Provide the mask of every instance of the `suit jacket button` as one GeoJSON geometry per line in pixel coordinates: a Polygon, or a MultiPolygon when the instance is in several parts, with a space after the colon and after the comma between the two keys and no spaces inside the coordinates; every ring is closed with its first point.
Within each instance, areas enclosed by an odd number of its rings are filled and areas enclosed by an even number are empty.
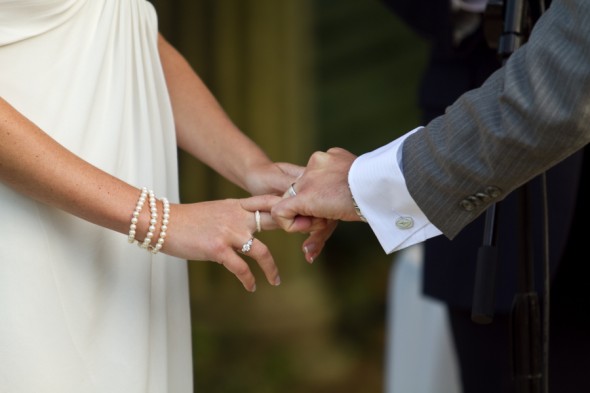
{"type": "Polygon", "coordinates": [[[483,202],[486,202],[491,199],[490,195],[480,192],[479,192],[474,195],[478,198],[483,202]]]}
{"type": "Polygon", "coordinates": [[[475,196],[470,196],[466,198],[469,201],[475,206],[479,206],[482,202],[480,199],[475,196]]]}
{"type": "Polygon", "coordinates": [[[485,190],[485,192],[493,198],[496,198],[500,196],[501,194],[501,189],[497,187],[493,186],[488,186],[485,190]]]}
{"type": "Polygon", "coordinates": [[[413,227],[414,223],[413,219],[411,217],[403,216],[398,218],[397,218],[395,223],[398,228],[401,229],[408,229],[413,227]]]}
{"type": "Polygon", "coordinates": [[[465,199],[460,202],[460,206],[466,211],[470,211],[474,210],[475,207],[474,204],[467,199],[465,199]]]}

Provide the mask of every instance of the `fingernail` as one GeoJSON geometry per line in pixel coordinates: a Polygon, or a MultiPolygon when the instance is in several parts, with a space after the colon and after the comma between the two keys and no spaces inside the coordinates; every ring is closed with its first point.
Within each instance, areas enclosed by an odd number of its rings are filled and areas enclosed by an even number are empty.
{"type": "Polygon", "coordinates": [[[304,251],[306,259],[309,263],[313,263],[314,259],[314,253],[313,255],[314,248],[315,248],[313,244],[309,244],[305,246],[304,247],[304,251]]]}
{"type": "Polygon", "coordinates": [[[275,286],[279,286],[281,284],[281,280],[280,276],[276,276],[278,277],[276,278],[274,284],[275,286]]]}
{"type": "Polygon", "coordinates": [[[256,290],[256,284],[254,284],[251,290],[251,292],[255,292],[256,290]]]}

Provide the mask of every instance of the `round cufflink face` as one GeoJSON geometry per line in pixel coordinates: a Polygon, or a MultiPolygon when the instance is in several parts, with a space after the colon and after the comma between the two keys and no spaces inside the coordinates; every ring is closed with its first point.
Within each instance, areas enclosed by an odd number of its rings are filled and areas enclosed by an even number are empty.
{"type": "Polygon", "coordinates": [[[397,218],[395,223],[398,228],[401,229],[408,229],[413,227],[414,223],[413,218],[409,217],[402,216],[402,217],[397,218]]]}

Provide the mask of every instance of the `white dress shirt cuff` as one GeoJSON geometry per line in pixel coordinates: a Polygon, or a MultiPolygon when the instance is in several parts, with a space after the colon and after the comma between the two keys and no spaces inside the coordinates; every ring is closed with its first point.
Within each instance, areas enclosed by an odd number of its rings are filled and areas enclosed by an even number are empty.
{"type": "Polygon", "coordinates": [[[358,157],[350,168],[348,180],[351,191],[356,202],[384,250],[388,254],[441,234],[440,230],[430,223],[424,214],[411,197],[407,188],[401,167],[401,146],[407,137],[421,128],[419,127],[388,144],[358,157]]]}

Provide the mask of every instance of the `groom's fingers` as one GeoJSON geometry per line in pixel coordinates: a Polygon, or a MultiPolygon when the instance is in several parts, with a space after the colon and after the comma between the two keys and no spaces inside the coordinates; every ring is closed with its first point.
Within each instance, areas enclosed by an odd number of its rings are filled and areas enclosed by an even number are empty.
{"type": "Polygon", "coordinates": [[[310,232],[320,230],[326,227],[326,220],[322,218],[318,218],[306,216],[305,210],[301,207],[301,201],[296,197],[285,198],[272,207],[271,213],[274,220],[281,228],[287,232],[310,232]]]}
{"type": "Polygon", "coordinates": [[[271,208],[271,213],[274,220],[279,226],[279,227],[288,232],[297,232],[297,225],[295,225],[295,219],[298,215],[297,211],[293,208],[295,204],[294,203],[292,198],[285,197],[271,208]]]}
{"type": "Polygon", "coordinates": [[[324,247],[327,240],[331,236],[335,229],[339,221],[331,220],[326,220],[326,225],[323,229],[315,231],[310,233],[309,237],[304,241],[302,247],[306,259],[310,264],[314,261],[321,252],[324,247]]]}

